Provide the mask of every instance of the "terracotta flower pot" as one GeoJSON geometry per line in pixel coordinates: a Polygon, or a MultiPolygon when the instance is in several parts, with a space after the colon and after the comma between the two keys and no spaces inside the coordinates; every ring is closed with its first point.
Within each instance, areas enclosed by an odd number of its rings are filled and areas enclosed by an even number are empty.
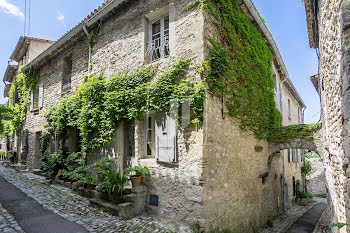
{"type": "Polygon", "coordinates": [[[58,176],[58,180],[63,180],[63,178],[60,174],[60,176],[58,176]]]}
{"type": "Polygon", "coordinates": [[[68,178],[64,178],[63,176],[63,181],[66,182],[68,182],[68,178]]]}
{"type": "Polygon", "coordinates": [[[132,187],[136,187],[141,185],[142,180],[142,176],[131,176],[130,178],[132,185],[132,187]]]}
{"type": "Polygon", "coordinates": [[[119,191],[117,187],[115,190],[114,188],[113,195],[113,196],[118,197],[119,195],[119,191]]]}
{"type": "Polygon", "coordinates": [[[87,187],[88,189],[93,190],[95,189],[96,185],[92,184],[88,184],[87,187]]]}

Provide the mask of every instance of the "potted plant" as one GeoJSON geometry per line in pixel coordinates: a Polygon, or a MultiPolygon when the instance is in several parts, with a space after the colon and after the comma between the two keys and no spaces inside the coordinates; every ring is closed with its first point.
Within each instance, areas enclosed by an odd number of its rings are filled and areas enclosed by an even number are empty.
{"type": "Polygon", "coordinates": [[[90,174],[86,174],[85,178],[84,179],[84,183],[88,189],[93,190],[96,188],[97,181],[96,178],[92,177],[90,174]]]}
{"type": "Polygon", "coordinates": [[[102,180],[101,187],[103,192],[107,193],[109,197],[113,194],[113,196],[122,196],[122,191],[123,193],[124,188],[128,181],[128,179],[126,175],[119,172],[113,171],[115,170],[107,169],[102,178],[103,182],[102,180]]]}
{"type": "Polygon", "coordinates": [[[57,179],[60,180],[64,180],[63,176],[61,172],[60,171],[57,175],[57,179]]]}
{"type": "Polygon", "coordinates": [[[132,182],[132,187],[136,187],[141,185],[143,177],[150,174],[150,172],[148,168],[146,167],[140,168],[142,167],[135,166],[130,168],[125,169],[124,173],[130,176],[131,184],[132,182]]]}

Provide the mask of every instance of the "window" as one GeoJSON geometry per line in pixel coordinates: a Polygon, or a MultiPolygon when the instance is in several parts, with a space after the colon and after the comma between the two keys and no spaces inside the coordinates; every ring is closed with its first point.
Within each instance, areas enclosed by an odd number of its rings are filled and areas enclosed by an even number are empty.
{"type": "Polygon", "coordinates": [[[62,78],[62,93],[67,92],[67,91],[71,90],[71,81],[72,65],[72,61],[71,57],[64,59],[63,77],[62,78]]]}
{"type": "Polygon", "coordinates": [[[41,83],[37,84],[34,90],[31,94],[31,101],[30,110],[33,111],[38,110],[43,107],[43,96],[44,92],[43,87],[44,89],[43,82],[39,82],[41,83]]]}
{"type": "Polygon", "coordinates": [[[292,162],[295,162],[295,149],[291,149],[292,151],[292,162]]]}
{"type": "Polygon", "coordinates": [[[276,76],[274,73],[273,77],[274,87],[277,92],[277,83],[276,76]]]}
{"type": "Polygon", "coordinates": [[[288,118],[291,119],[291,106],[290,99],[288,99],[288,118]]]}
{"type": "Polygon", "coordinates": [[[162,17],[152,22],[151,24],[150,31],[151,29],[150,38],[150,58],[151,62],[153,62],[159,60],[159,59],[168,57],[170,55],[169,44],[169,15],[162,17]]]}
{"type": "Polygon", "coordinates": [[[154,153],[153,154],[154,138],[154,118],[153,113],[152,115],[148,115],[146,118],[146,155],[147,157],[151,157],[154,153]]]}
{"type": "Polygon", "coordinates": [[[33,95],[34,95],[34,99],[33,108],[34,110],[39,108],[39,85],[36,85],[33,95]]]}
{"type": "Polygon", "coordinates": [[[171,114],[163,112],[157,112],[146,116],[146,120],[145,124],[146,128],[145,142],[145,158],[155,158],[158,162],[171,163],[177,163],[176,154],[176,124],[175,120],[171,114]]]}

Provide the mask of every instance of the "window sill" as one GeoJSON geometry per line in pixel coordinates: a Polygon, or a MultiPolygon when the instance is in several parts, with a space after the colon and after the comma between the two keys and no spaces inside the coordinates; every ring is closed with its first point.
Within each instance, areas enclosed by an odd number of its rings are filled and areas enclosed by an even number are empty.
{"type": "Polygon", "coordinates": [[[64,92],[61,92],[61,96],[65,96],[71,94],[72,93],[71,89],[64,92]]]}
{"type": "Polygon", "coordinates": [[[149,159],[139,159],[140,166],[144,167],[145,166],[149,168],[157,168],[161,166],[157,163],[157,162],[155,158],[151,158],[149,159]]]}
{"type": "Polygon", "coordinates": [[[34,115],[38,115],[39,113],[39,108],[37,108],[31,111],[34,115]]]}
{"type": "Polygon", "coordinates": [[[171,55],[169,55],[169,56],[165,58],[161,58],[155,61],[150,61],[150,58],[145,58],[145,62],[143,62],[147,65],[156,65],[156,66],[158,65],[166,62],[167,64],[171,59],[171,55]]]}

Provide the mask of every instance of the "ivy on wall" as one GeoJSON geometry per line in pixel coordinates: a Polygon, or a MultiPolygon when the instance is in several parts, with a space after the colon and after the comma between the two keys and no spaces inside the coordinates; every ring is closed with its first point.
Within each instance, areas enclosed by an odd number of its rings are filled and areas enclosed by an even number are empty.
{"type": "Polygon", "coordinates": [[[269,142],[280,143],[288,142],[294,138],[301,138],[308,139],[312,140],[314,132],[318,131],[323,126],[320,124],[309,124],[305,125],[293,125],[277,127],[272,129],[271,130],[269,134],[268,139],[269,142]]]}
{"type": "Polygon", "coordinates": [[[27,109],[30,104],[31,100],[31,93],[35,88],[38,81],[39,75],[39,71],[33,68],[29,69],[24,72],[22,70],[23,67],[20,67],[20,74],[16,76],[16,81],[12,82],[9,94],[9,107],[11,112],[13,116],[13,119],[4,121],[4,127],[3,134],[13,134],[15,130],[19,128],[23,123],[26,118],[27,109]]]}
{"type": "Polygon", "coordinates": [[[155,69],[152,67],[142,68],[137,72],[130,74],[123,74],[115,76],[107,80],[102,76],[94,76],[89,78],[79,89],[75,95],[64,99],[56,106],[51,106],[45,114],[48,124],[47,128],[49,132],[54,133],[62,140],[60,144],[64,145],[67,127],[77,127],[80,131],[82,150],[87,151],[99,149],[111,141],[112,137],[115,135],[118,123],[122,118],[136,119],[147,112],[153,110],[161,111],[164,110],[169,110],[171,101],[174,101],[180,104],[183,99],[188,98],[196,117],[191,121],[194,123],[200,123],[203,119],[204,86],[200,83],[196,85],[191,84],[190,79],[184,79],[187,70],[190,64],[190,60],[180,60],[172,64],[174,65],[156,78],[155,81],[150,81],[155,74],[155,69]]]}
{"type": "Polygon", "coordinates": [[[210,24],[212,34],[208,36],[207,41],[208,56],[204,65],[205,70],[204,77],[212,94],[222,99],[225,103],[228,115],[238,120],[240,124],[241,129],[252,131],[257,139],[267,139],[270,129],[281,125],[281,115],[275,106],[274,93],[274,86],[272,76],[272,62],[273,56],[270,49],[266,43],[264,38],[255,23],[251,22],[243,12],[237,1],[233,0],[205,0],[199,1],[195,4],[201,3],[201,7],[210,24]]]}

